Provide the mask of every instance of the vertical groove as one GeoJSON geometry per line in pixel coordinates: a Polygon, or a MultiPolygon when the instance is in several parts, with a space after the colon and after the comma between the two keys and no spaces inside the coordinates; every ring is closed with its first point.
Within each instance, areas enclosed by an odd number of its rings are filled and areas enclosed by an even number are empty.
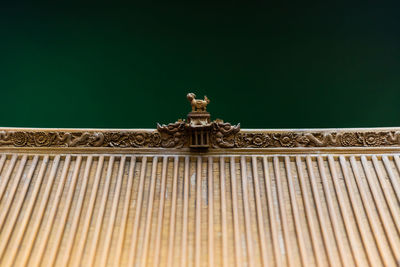
{"type": "Polygon", "coordinates": [[[4,177],[3,176],[1,181],[0,188],[0,201],[2,200],[4,192],[9,181],[11,175],[15,166],[15,164],[17,160],[18,156],[17,154],[13,154],[12,158],[11,159],[9,167],[8,165],[7,171],[4,177]]]}
{"type": "Polygon", "coordinates": [[[7,158],[7,156],[8,155],[4,154],[1,156],[0,163],[0,174],[3,169],[4,165],[4,164],[7,158]]]}
{"type": "Polygon", "coordinates": [[[236,266],[242,266],[241,244],[240,240],[239,221],[237,193],[236,178],[236,174],[235,159],[234,157],[230,157],[231,183],[232,198],[233,220],[234,226],[233,224],[234,230],[235,253],[236,259],[236,266]]]}
{"type": "MultiPolygon", "coordinates": [[[[386,155],[384,155],[382,156],[382,160],[383,162],[385,167],[391,182],[391,184],[396,196],[397,196],[397,201],[400,202],[400,187],[399,183],[396,179],[390,166],[389,161],[386,155]]],[[[398,160],[394,160],[396,161],[396,164],[398,164],[398,160]]]]}
{"type": "MultiPolygon", "coordinates": [[[[399,155],[395,155],[394,158],[397,170],[397,173],[400,174],[400,160],[399,155]]],[[[397,181],[396,180],[393,176],[393,181],[397,181]]],[[[0,169],[1,171],[1,166],[0,169]]],[[[399,200],[400,202],[400,199],[399,200]]]]}
{"type": "MultiPolygon", "coordinates": [[[[46,155],[43,160],[39,171],[38,178],[38,182],[35,183],[34,188],[31,195],[31,200],[28,205],[21,221],[21,226],[16,234],[17,238],[17,244],[15,248],[10,253],[6,253],[3,263],[4,263],[4,266],[11,266],[15,256],[18,250],[17,247],[19,247],[22,238],[26,230],[30,218],[32,213],[33,207],[37,199],[37,195],[39,191],[47,166],[50,156],[46,155]]],[[[9,240],[8,240],[11,233],[11,230],[8,235],[6,240],[0,240],[0,257],[2,257],[4,253],[4,249],[9,240]]],[[[32,245],[31,241],[28,245],[32,245]]]]}
{"type": "Polygon", "coordinates": [[[322,211],[321,200],[319,195],[317,186],[316,181],[313,170],[310,156],[306,156],[306,161],[310,179],[311,187],[315,201],[315,205],[318,219],[320,226],[320,227],[322,234],[324,246],[326,252],[328,256],[328,261],[330,266],[333,266],[336,261],[335,260],[332,254],[332,250],[329,245],[328,242],[329,239],[327,231],[327,224],[328,224],[325,217],[323,216],[322,211]]]}
{"type": "Polygon", "coordinates": [[[379,182],[381,186],[384,196],[389,207],[389,209],[392,215],[393,220],[397,229],[398,233],[400,233],[400,213],[398,209],[398,203],[394,202],[392,198],[390,196],[388,192],[390,190],[386,180],[383,175],[381,169],[378,165],[378,161],[375,155],[373,156],[372,157],[372,161],[378,177],[379,182]]]}
{"type": "Polygon", "coordinates": [[[214,192],[213,187],[213,157],[208,157],[208,231],[208,239],[209,248],[208,246],[209,260],[209,265],[210,267],[214,266],[214,222],[213,220],[214,216],[213,207],[214,201],[213,196],[214,192]]]}
{"type": "Polygon", "coordinates": [[[175,234],[175,221],[176,215],[177,189],[178,177],[179,157],[175,155],[174,160],[174,168],[173,177],[172,200],[170,218],[169,233],[168,252],[167,261],[167,265],[168,267],[172,267],[173,263],[173,258],[175,234]]]}
{"type": "Polygon", "coordinates": [[[253,183],[255,195],[257,222],[258,229],[260,241],[260,250],[262,261],[263,266],[268,266],[267,252],[266,243],[266,236],[264,227],[263,222],[264,221],[262,211],[262,203],[260,197],[261,195],[258,174],[257,162],[257,158],[256,156],[252,156],[252,170],[254,183],[253,183]]]}
{"type": "Polygon", "coordinates": [[[132,191],[132,187],[134,178],[134,174],[136,162],[136,157],[131,157],[130,160],[130,164],[128,176],[128,181],[127,185],[125,201],[123,207],[123,212],[121,221],[121,225],[119,229],[118,240],[117,239],[116,249],[115,262],[116,266],[120,266],[121,264],[121,257],[124,239],[125,237],[126,228],[128,217],[130,200],[131,200],[132,191]]]}
{"type": "Polygon", "coordinates": [[[367,160],[365,156],[361,156],[361,160],[366,177],[375,203],[377,208],[378,214],[387,238],[389,242],[389,246],[396,259],[400,259],[400,249],[395,240],[394,241],[394,237],[390,232],[388,222],[390,219],[390,214],[389,217],[385,216],[384,212],[386,209],[384,206],[384,200],[378,193],[375,184],[372,183],[373,178],[367,164],[367,160]]]}
{"type": "Polygon", "coordinates": [[[109,219],[105,235],[105,239],[103,243],[103,247],[102,252],[100,256],[100,259],[99,266],[105,266],[107,263],[108,256],[111,243],[111,240],[115,222],[116,219],[117,209],[119,201],[124,171],[125,166],[126,156],[121,156],[117,179],[117,182],[112,202],[111,212],[109,216],[109,219]]]}
{"type": "Polygon", "coordinates": [[[74,258],[71,259],[71,266],[78,266],[81,260],[81,256],[82,256],[84,250],[84,246],[86,242],[87,237],[90,223],[91,220],[93,215],[93,211],[94,207],[101,176],[104,162],[104,156],[100,156],[98,162],[96,171],[94,185],[93,183],[90,198],[85,217],[84,217],[82,229],[82,235],[78,241],[76,248],[77,254],[74,258]]]}
{"type": "Polygon", "coordinates": [[[317,226],[314,221],[315,220],[313,216],[311,211],[313,207],[311,203],[312,199],[310,200],[303,171],[302,166],[301,160],[299,156],[296,156],[296,164],[298,172],[301,190],[306,213],[307,223],[311,238],[312,248],[313,248],[317,266],[324,266],[322,259],[323,252],[318,244],[317,230],[317,226]]]}
{"type": "Polygon", "coordinates": [[[146,217],[145,226],[144,236],[144,240],[142,245],[143,249],[141,261],[141,266],[146,266],[147,262],[147,258],[150,235],[150,230],[152,223],[152,215],[154,200],[154,196],[156,179],[157,171],[158,157],[155,156],[153,159],[152,166],[151,182],[150,187],[150,192],[148,200],[148,204],[146,217]]]}
{"type": "MultiPolygon", "coordinates": [[[[29,251],[33,246],[35,240],[38,234],[40,225],[42,222],[45,211],[46,206],[48,203],[48,201],[54,181],[60,160],[60,156],[59,155],[55,157],[53,162],[53,166],[51,170],[49,179],[46,185],[44,195],[39,207],[37,208],[38,212],[38,216],[36,218],[32,223],[33,225],[29,228],[32,229],[27,237],[26,245],[27,243],[30,246],[29,251]]],[[[23,235],[26,230],[27,229],[23,229],[23,231],[20,231],[17,235],[17,239],[16,246],[20,245],[23,235]]],[[[10,265],[14,260],[15,254],[10,256],[10,265]]],[[[26,226],[28,223],[29,217],[26,217],[26,226]]],[[[17,251],[17,248],[14,249],[17,251]]],[[[25,224],[25,220],[23,223],[25,224]]],[[[36,201],[31,201],[34,202],[36,201]]]]}
{"type": "Polygon", "coordinates": [[[189,160],[190,160],[189,156],[185,156],[185,163],[184,184],[184,197],[183,202],[184,200],[183,209],[183,217],[182,236],[182,240],[181,263],[181,267],[183,267],[187,265],[187,248],[188,220],[188,212],[189,190],[189,160]]]}
{"type": "MultiPolygon", "coordinates": [[[[65,180],[67,176],[71,160],[71,156],[67,154],[65,161],[60,180],[56,193],[55,197],[53,201],[54,203],[49,213],[49,219],[44,231],[43,239],[38,244],[38,252],[33,255],[32,262],[29,266],[39,266],[40,262],[41,262],[44,255],[44,250],[48,241],[51,230],[53,226],[54,219],[56,214],[61,197],[62,192],[64,187],[65,180]]],[[[20,258],[22,259],[21,266],[26,266],[32,249],[32,244],[25,251],[25,252],[20,258]]]]}
{"type": "Polygon", "coordinates": [[[225,175],[225,157],[220,157],[220,179],[221,201],[221,211],[222,243],[222,259],[223,267],[229,267],[227,266],[228,258],[228,235],[227,228],[226,199],[225,175]]]}
{"type": "MultiPolygon", "coordinates": [[[[26,180],[23,185],[23,187],[20,193],[19,194],[19,198],[15,200],[15,206],[11,211],[7,211],[10,209],[8,208],[3,210],[4,214],[7,212],[11,212],[7,217],[7,219],[9,227],[5,228],[4,232],[10,234],[12,229],[8,229],[11,227],[14,227],[17,218],[20,213],[21,208],[23,203],[26,196],[26,192],[27,192],[37,164],[39,157],[37,154],[33,159],[31,166],[27,175],[26,180]]],[[[5,214],[4,216],[0,221],[0,230],[2,230],[5,222],[5,214]]]]}
{"type": "Polygon", "coordinates": [[[27,160],[27,155],[23,155],[19,164],[17,173],[16,173],[15,177],[13,177],[10,188],[7,189],[7,197],[5,201],[4,205],[0,211],[0,230],[1,230],[6,217],[10,211],[10,207],[14,199],[17,188],[19,183],[20,183],[21,179],[27,160]]]}
{"type": "Polygon", "coordinates": [[[144,156],[142,159],[141,166],[140,178],[138,192],[138,197],[137,197],[135,213],[133,229],[131,247],[130,245],[129,254],[129,258],[128,262],[129,266],[133,266],[136,258],[136,249],[138,233],[140,218],[141,211],[142,207],[143,195],[146,170],[147,161],[147,157],[144,156]]]}
{"type": "MultiPolygon", "coordinates": [[[[4,233],[6,233],[6,236],[0,240],[0,256],[2,256],[3,252],[4,249],[8,242],[14,227],[15,227],[16,221],[20,212],[23,202],[31,180],[33,176],[39,157],[40,156],[35,156],[33,160],[32,164],[27,177],[27,180],[24,184],[24,188],[22,189],[21,196],[18,200],[16,205],[17,207],[13,209],[13,213],[9,216],[8,220],[8,224],[2,229],[3,224],[5,219],[5,216],[2,220],[0,226],[0,230],[1,228],[4,233]]],[[[14,253],[13,249],[10,253],[14,253]]],[[[17,250],[17,247],[15,247],[14,250],[17,250]]],[[[21,173],[19,176],[21,176],[22,172],[21,173]]],[[[6,213],[5,211],[4,214],[6,213]]]]}
{"type": "Polygon", "coordinates": [[[285,156],[285,166],[287,174],[287,178],[288,182],[289,190],[290,201],[294,219],[295,229],[297,236],[297,240],[300,252],[301,260],[303,267],[305,267],[309,266],[307,253],[305,249],[304,239],[304,235],[301,227],[299,213],[296,200],[296,195],[293,182],[293,178],[291,173],[290,160],[288,156],[285,156]]]}
{"type": "Polygon", "coordinates": [[[154,253],[154,261],[153,266],[158,267],[160,262],[161,256],[160,249],[161,251],[161,240],[163,227],[164,205],[165,199],[166,183],[166,179],[168,163],[168,157],[164,155],[163,160],[162,171],[161,184],[160,197],[160,201],[158,213],[158,218],[156,236],[155,246],[154,253]]]}
{"type": "Polygon", "coordinates": [[[202,164],[202,159],[199,155],[199,157],[197,157],[197,167],[196,172],[197,170],[196,179],[196,199],[195,206],[196,204],[195,227],[195,267],[200,267],[201,249],[201,190],[202,176],[201,172],[202,164]]]}
{"type": "Polygon", "coordinates": [[[248,193],[247,176],[246,160],[244,156],[241,156],[240,160],[241,162],[241,175],[243,194],[244,213],[245,225],[246,234],[247,246],[248,259],[249,265],[250,267],[254,266],[253,242],[251,231],[251,223],[249,203],[248,193]]]}
{"type": "MultiPolygon", "coordinates": [[[[12,229],[8,229],[15,226],[15,223],[17,218],[21,211],[20,211],[30,184],[30,182],[33,176],[39,157],[37,154],[33,159],[33,160],[26,178],[26,181],[24,182],[23,187],[19,195],[18,199],[15,200],[15,207],[10,211],[11,213],[7,216],[8,228],[5,228],[4,232],[7,233],[11,234],[12,229]]],[[[3,227],[4,222],[5,224],[5,215],[4,217],[0,222],[0,231],[3,227]]],[[[7,211],[8,213],[8,209],[7,207],[7,211]]],[[[5,210],[4,213],[6,212],[5,210]]]]}
{"type": "Polygon", "coordinates": [[[357,266],[363,266],[361,262],[362,255],[359,249],[357,249],[357,241],[355,235],[356,235],[352,229],[350,224],[349,217],[351,214],[345,205],[344,195],[342,191],[338,182],[339,178],[338,178],[334,164],[334,160],[332,155],[329,155],[328,158],[329,165],[332,175],[332,179],[335,189],[339,204],[340,210],[343,220],[347,236],[348,236],[351,250],[353,258],[357,266]]]}
{"type": "Polygon", "coordinates": [[[341,241],[339,230],[339,225],[337,220],[338,216],[335,211],[330,193],[328,182],[325,171],[325,168],[323,164],[323,160],[321,156],[318,156],[318,165],[320,172],[323,188],[326,198],[328,209],[329,214],[331,221],[335,239],[339,250],[339,255],[342,266],[346,266],[349,262],[347,258],[345,261],[344,257],[348,254],[346,254],[345,249],[343,245],[344,241],[342,239],[341,241]]]}
{"type": "Polygon", "coordinates": [[[94,230],[93,239],[88,249],[88,255],[89,261],[87,265],[88,266],[93,266],[94,263],[97,250],[98,241],[100,238],[100,231],[102,226],[106,205],[107,199],[109,194],[109,190],[112,176],[113,165],[114,167],[115,156],[110,156],[107,171],[107,173],[104,186],[99,205],[99,213],[95,221],[95,225],[94,230]]]}
{"type": "Polygon", "coordinates": [[[351,206],[355,215],[355,217],[360,233],[363,245],[366,251],[368,261],[371,267],[374,261],[371,257],[371,249],[372,251],[371,244],[367,241],[366,236],[365,227],[362,227],[361,217],[360,219],[361,212],[360,207],[356,205],[355,198],[355,194],[354,189],[350,182],[350,179],[348,171],[346,164],[347,161],[345,160],[344,156],[339,156],[340,164],[342,168],[344,177],[345,179],[346,186],[348,190],[348,194],[350,199],[351,206]]]}
{"type": "Polygon", "coordinates": [[[82,160],[82,156],[77,156],[75,168],[71,179],[71,183],[69,188],[68,193],[66,200],[66,206],[63,211],[60,221],[62,221],[61,226],[58,230],[55,235],[55,244],[49,254],[49,265],[54,267],[57,255],[57,254],[60,248],[61,242],[64,232],[65,227],[67,222],[67,218],[70,211],[70,209],[72,202],[73,196],[75,192],[75,188],[78,178],[80,168],[82,160]]]}
{"type": "Polygon", "coordinates": [[[89,156],[87,159],[82,183],[78,198],[78,202],[76,208],[75,206],[74,212],[72,217],[72,221],[70,230],[70,234],[68,236],[67,242],[60,259],[60,266],[66,266],[70,260],[70,256],[73,244],[75,239],[76,231],[80,217],[82,212],[82,208],[83,202],[85,195],[91,167],[92,163],[92,156],[89,156]]]}
{"type": "Polygon", "coordinates": [[[273,162],[275,175],[277,190],[278,202],[281,220],[281,225],[282,225],[284,241],[288,266],[292,266],[292,251],[290,247],[290,241],[288,225],[285,208],[285,200],[283,194],[280,174],[279,167],[279,158],[275,156],[273,159],[273,162]]]}
{"type": "Polygon", "coordinates": [[[396,154],[310,154],[295,156],[289,153],[269,156],[252,154],[238,155],[199,154],[185,155],[184,164],[178,155],[151,156],[82,154],[27,154],[19,153],[0,155],[0,266],[88,266],[125,265],[126,255],[131,266],[212,266],[221,262],[221,266],[310,266],[314,263],[319,266],[368,266],[394,266],[400,260],[400,210],[398,206],[400,183],[400,157],[396,154]],[[95,171],[95,160],[98,156],[98,163],[95,171]]]}
{"type": "MultiPolygon", "coordinates": [[[[356,162],[354,156],[351,156],[350,159],[351,166],[352,168],[360,196],[367,216],[367,219],[372,231],[372,235],[374,239],[378,249],[380,257],[383,262],[385,266],[388,266],[390,262],[388,262],[388,260],[385,256],[386,253],[383,244],[384,240],[381,237],[379,232],[378,231],[378,226],[374,218],[373,219],[372,209],[366,194],[366,190],[365,186],[361,183],[361,179],[356,162]]],[[[362,227],[362,225],[359,226],[362,227]]]]}
{"type": "Polygon", "coordinates": [[[269,214],[269,218],[271,230],[272,239],[275,261],[275,266],[282,266],[282,258],[281,254],[279,250],[278,238],[278,234],[277,222],[275,217],[275,213],[272,195],[272,191],[271,180],[269,173],[268,163],[266,155],[265,157],[264,155],[263,160],[264,175],[267,198],[268,210],[269,214]]]}

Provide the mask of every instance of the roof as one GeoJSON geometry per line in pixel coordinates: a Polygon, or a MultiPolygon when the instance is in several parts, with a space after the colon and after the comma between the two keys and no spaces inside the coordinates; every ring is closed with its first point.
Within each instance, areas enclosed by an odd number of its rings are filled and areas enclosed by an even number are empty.
{"type": "Polygon", "coordinates": [[[36,129],[0,128],[0,266],[12,266],[240,266],[396,266],[400,260],[400,128],[281,130],[248,130],[220,121],[210,121],[208,115],[197,113],[186,121],[158,126],[157,130],[36,129]]]}

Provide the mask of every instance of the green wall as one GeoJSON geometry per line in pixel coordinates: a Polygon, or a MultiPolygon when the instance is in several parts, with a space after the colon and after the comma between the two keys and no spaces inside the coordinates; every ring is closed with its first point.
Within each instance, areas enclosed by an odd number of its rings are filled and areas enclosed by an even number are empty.
{"type": "Polygon", "coordinates": [[[0,126],[39,127],[120,128],[154,128],[156,122],[167,123],[185,117],[190,108],[185,95],[191,90],[201,97],[205,94],[211,99],[209,109],[213,117],[234,123],[240,122],[243,128],[291,128],[400,126],[400,8],[393,6],[382,8],[368,4],[342,7],[315,5],[307,8],[303,6],[274,7],[252,3],[246,6],[233,2],[221,4],[179,4],[139,6],[89,4],[71,7],[65,2],[43,5],[25,5],[3,6],[0,10],[0,77],[1,103],[0,126]]]}

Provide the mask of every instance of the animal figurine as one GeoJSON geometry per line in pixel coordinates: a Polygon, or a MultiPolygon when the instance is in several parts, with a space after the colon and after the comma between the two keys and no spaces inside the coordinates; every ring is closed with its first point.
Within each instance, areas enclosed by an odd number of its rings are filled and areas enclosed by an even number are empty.
{"type": "Polygon", "coordinates": [[[210,101],[205,95],[204,100],[199,99],[195,99],[196,95],[193,93],[188,93],[187,96],[187,98],[191,104],[192,108],[192,112],[205,112],[206,110],[207,105],[211,102],[210,101]]]}

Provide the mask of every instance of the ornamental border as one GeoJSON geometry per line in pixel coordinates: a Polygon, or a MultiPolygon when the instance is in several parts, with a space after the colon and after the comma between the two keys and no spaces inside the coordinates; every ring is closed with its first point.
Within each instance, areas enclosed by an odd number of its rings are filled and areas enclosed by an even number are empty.
{"type": "MultiPolygon", "coordinates": [[[[212,142],[210,149],[247,148],[288,148],[295,147],[299,148],[342,147],[389,147],[400,146],[400,128],[372,128],[350,129],[322,129],[300,130],[254,130],[226,131],[222,126],[215,129],[211,137],[212,142]]],[[[177,131],[173,133],[161,129],[157,130],[111,130],[51,129],[34,129],[0,128],[0,147],[34,147],[87,148],[94,147],[117,148],[178,148],[188,147],[188,138],[181,132],[177,131]]]]}

